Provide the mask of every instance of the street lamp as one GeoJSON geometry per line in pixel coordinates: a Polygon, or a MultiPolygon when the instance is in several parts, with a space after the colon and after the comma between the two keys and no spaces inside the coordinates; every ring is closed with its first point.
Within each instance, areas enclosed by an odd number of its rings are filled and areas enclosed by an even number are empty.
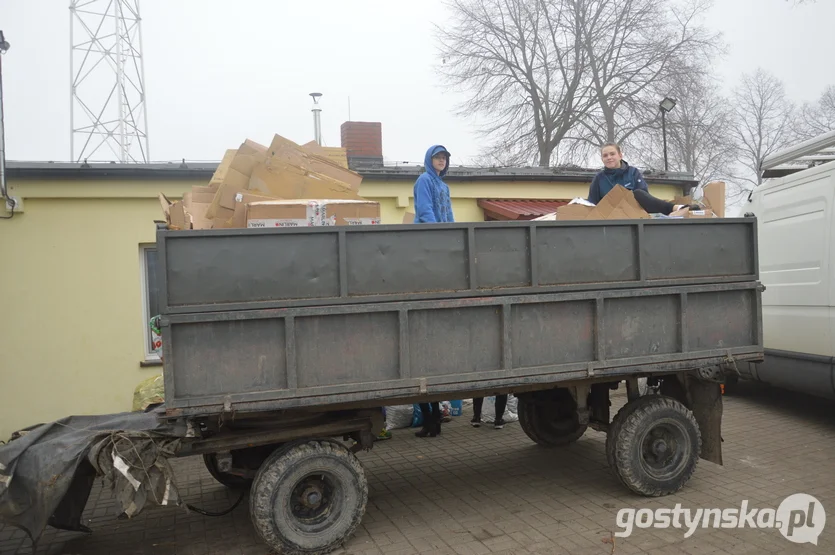
{"type": "Polygon", "coordinates": [[[676,102],[673,98],[666,97],[658,104],[661,111],[663,144],[664,158],[664,164],[665,172],[668,171],[668,160],[666,134],[666,124],[665,119],[666,113],[670,112],[675,106],[676,102]]]}

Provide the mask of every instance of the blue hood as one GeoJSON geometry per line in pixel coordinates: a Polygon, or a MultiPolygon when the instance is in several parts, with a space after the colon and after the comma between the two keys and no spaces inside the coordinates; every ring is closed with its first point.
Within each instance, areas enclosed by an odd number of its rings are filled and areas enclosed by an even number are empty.
{"type": "MultiPolygon", "coordinates": [[[[450,152],[442,145],[434,145],[428,149],[425,156],[424,165],[426,172],[430,172],[434,175],[438,175],[433,166],[432,161],[432,157],[439,152],[450,152]]],[[[449,170],[449,159],[448,157],[446,166],[440,173],[439,177],[443,178],[449,170]]]]}
{"type": "Polygon", "coordinates": [[[440,152],[449,152],[443,145],[434,145],[427,150],[425,157],[425,171],[419,175],[414,187],[415,211],[415,223],[435,223],[454,222],[449,189],[447,185],[443,180],[443,176],[447,173],[449,166],[448,158],[446,166],[440,173],[436,172],[432,164],[432,156],[440,152]]]}

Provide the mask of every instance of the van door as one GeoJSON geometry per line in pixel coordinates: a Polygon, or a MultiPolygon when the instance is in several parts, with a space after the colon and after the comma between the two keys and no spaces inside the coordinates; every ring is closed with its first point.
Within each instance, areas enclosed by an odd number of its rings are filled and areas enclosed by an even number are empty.
{"type": "Polygon", "coordinates": [[[832,367],[833,347],[833,300],[835,296],[832,255],[835,244],[835,224],[833,220],[833,204],[835,200],[835,162],[800,172],[762,185],[756,209],[759,231],[760,276],[767,289],[763,295],[763,330],[767,361],[757,368],[758,378],[773,385],[835,398],[832,367]]]}

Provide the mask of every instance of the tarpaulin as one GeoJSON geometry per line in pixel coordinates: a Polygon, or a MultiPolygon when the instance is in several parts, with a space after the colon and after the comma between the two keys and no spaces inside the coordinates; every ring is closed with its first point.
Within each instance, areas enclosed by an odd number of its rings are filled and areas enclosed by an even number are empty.
{"type": "Polygon", "coordinates": [[[0,446],[0,520],[26,531],[35,544],[47,525],[66,530],[89,532],[81,523],[81,517],[95,479],[99,475],[111,486],[125,516],[135,516],[148,500],[161,505],[180,505],[180,499],[172,480],[173,474],[166,461],[189,431],[159,420],[154,412],[133,412],[96,416],[70,416],[51,423],[35,426],[20,433],[6,444],[0,446]]]}

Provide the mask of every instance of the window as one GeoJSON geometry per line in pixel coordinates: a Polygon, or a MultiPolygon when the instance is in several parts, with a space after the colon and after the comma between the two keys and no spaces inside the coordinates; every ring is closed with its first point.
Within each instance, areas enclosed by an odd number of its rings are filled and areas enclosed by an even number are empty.
{"type": "Polygon", "coordinates": [[[160,339],[151,329],[149,325],[151,318],[159,314],[159,300],[157,278],[157,250],[155,246],[140,246],[140,258],[142,293],[142,310],[143,322],[144,354],[146,361],[160,361],[159,347],[160,339]]]}

